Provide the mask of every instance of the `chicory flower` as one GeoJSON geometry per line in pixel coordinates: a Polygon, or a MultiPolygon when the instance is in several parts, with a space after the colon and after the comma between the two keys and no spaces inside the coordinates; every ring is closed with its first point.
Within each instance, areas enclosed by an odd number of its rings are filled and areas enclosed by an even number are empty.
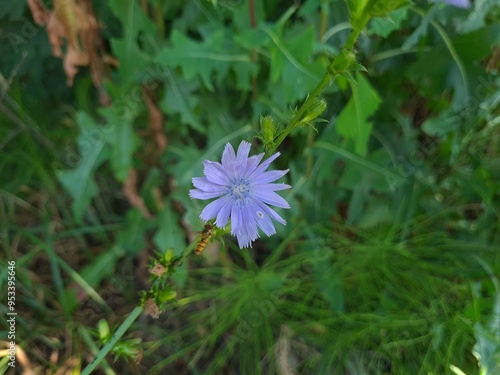
{"type": "Polygon", "coordinates": [[[216,217],[215,225],[220,228],[224,228],[231,218],[231,234],[236,236],[240,249],[248,247],[259,237],[258,227],[267,235],[270,236],[276,233],[272,219],[286,226],[286,221],[269,206],[284,208],[290,208],[289,203],[275,192],[292,187],[283,183],[272,183],[284,175],[290,170],[265,171],[269,166],[281,153],[276,153],[260,164],[264,154],[248,157],[251,145],[245,141],[241,141],[236,154],[232,146],[228,143],[223,151],[221,163],[212,161],[204,161],[204,177],[197,177],[192,179],[195,189],[190,190],[190,197],[203,200],[217,198],[203,209],[200,216],[201,220],[208,221],[216,217]]]}

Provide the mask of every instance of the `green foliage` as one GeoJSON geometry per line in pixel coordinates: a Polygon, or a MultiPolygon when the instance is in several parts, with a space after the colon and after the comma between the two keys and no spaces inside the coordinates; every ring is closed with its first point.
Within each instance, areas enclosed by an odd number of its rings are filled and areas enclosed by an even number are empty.
{"type": "MultiPolygon", "coordinates": [[[[437,2],[309,0],[292,7],[286,1],[110,1],[93,4],[104,43],[104,56],[118,63],[105,68],[102,91],[110,98],[103,101],[93,83],[91,70],[81,65],[73,87],[68,89],[62,61],[52,56],[45,29],[35,24],[26,4],[12,3],[0,9],[1,30],[0,95],[0,265],[15,259],[18,317],[16,340],[36,369],[48,374],[59,371],[89,373],[98,367],[106,373],[201,373],[426,374],[498,373],[500,204],[499,57],[499,7],[495,1],[475,1],[468,11],[437,2]],[[205,205],[190,199],[191,178],[201,175],[204,160],[218,160],[226,142],[237,145],[242,139],[253,140],[253,153],[282,152],[275,169],[291,169],[284,181],[293,187],[283,195],[292,208],[280,214],[288,221],[273,237],[259,239],[251,250],[239,251],[229,229],[217,230],[201,257],[192,254],[204,225],[198,216],[205,205]],[[138,318],[144,311],[161,319],[138,318]]],[[[0,292],[6,295],[7,267],[0,267],[0,292]]],[[[8,363],[0,358],[0,371],[6,372],[8,363]]]]}
{"type": "Polygon", "coordinates": [[[72,205],[74,216],[77,221],[81,221],[86,210],[90,203],[91,199],[98,194],[98,188],[94,179],[94,173],[99,166],[107,159],[109,150],[104,140],[102,131],[91,117],[82,111],[77,114],[76,120],[80,127],[81,133],[78,138],[78,142],[81,158],[77,167],[71,170],[64,170],[59,173],[59,179],[73,199],[73,205],[72,205]]]}
{"type": "Polygon", "coordinates": [[[393,32],[401,28],[402,24],[407,18],[410,10],[409,7],[404,7],[396,10],[390,13],[386,17],[380,18],[376,18],[371,21],[368,29],[370,33],[378,35],[385,38],[393,32]]]}
{"type": "Polygon", "coordinates": [[[374,114],[380,104],[381,100],[376,91],[372,88],[367,80],[358,74],[356,78],[357,84],[351,84],[352,97],[337,118],[337,129],[339,134],[345,138],[354,141],[354,149],[356,153],[362,156],[366,156],[369,138],[371,133],[372,125],[367,119],[374,114]]]}
{"type": "Polygon", "coordinates": [[[183,79],[190,80],[198,76],[202,81],[205,87],[211,91],[215,91],[212,82],[214,78],[219,84],[224,81],[227,77],[231,68],[236,76],[236,87],[242,89],[249,89],[248,84],[250,75],[255,70],[255,66],[251,61],[249,56],[238,49],[225,35],[224,30],[218,30],[209,36],[201,43],[193,41],[174,29],[171,39],[173,44],[172,48],[165,48],[157,54],[156,61],[161,64],[171,67],[181,67],[183,79]]]}
{"type": "Polygon", "coordinates": [[[110,41],[114,54],[120,63],[119,69],[122,87],[126,88],[130,88],[130,84],[136,81],[137,74],[148,65],[150,58],[147,51],[139,45],[139,38],[143,33],[149,37],[142,39],[142,42],[149,44],[155,33],[155,27],[153,23],[144,13],[141,9],[138,3],[134,0],[120,1],[122,0],[112,0],[108,3],[114,14],[121,21],[122,27],[123,38],[114,38],[110,41]]]}

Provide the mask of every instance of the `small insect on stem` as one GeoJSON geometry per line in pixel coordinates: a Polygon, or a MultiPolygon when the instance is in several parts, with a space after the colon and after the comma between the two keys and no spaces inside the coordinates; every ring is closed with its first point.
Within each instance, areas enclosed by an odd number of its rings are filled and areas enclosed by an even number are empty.
{"type": "Polygon", "coordinates": [[[215,231],[215,229],[213,225],[209,224],[206,224],[201,234],[201,236],[199,241],[195,249],[195,253],[196,255],[200,255],[208,244],[208,242],[213,235],[215,231]]]}

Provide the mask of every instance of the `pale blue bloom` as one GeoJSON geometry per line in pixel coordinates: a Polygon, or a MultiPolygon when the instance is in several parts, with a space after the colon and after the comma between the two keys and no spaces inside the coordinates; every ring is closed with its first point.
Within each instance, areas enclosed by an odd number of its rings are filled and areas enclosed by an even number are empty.
{"type": "Polygon", "coordinates": [[[281,190],[290,188],[292,186],[282,183],[272,183],[286,174],[290,170],[272,171],[266,171],[272,161],[278,157],[281,153],[276,153],[260,164],[264,154],[248,157],[251,145],[243,140],[238,147],[237,155],[229,142],[225,147],[222,156],[222,162],[204,161],[204,173],[206,177],[197,177],[192,179],[195,189],[190,190],[190,198],[204,199],[219,198],[205,206],[199,218],[206,221],[216,218],[215,225],[220,228],[225,227],[231,217],[231,234],[237,237],[239,248],[251,247],[251,243],[259,237],[258,227],[269,237],[277,232],[271,218],[286,226],[285,220],[267,205],[283,208],[290,208],[289,204],[275,192],[281,190]]]}

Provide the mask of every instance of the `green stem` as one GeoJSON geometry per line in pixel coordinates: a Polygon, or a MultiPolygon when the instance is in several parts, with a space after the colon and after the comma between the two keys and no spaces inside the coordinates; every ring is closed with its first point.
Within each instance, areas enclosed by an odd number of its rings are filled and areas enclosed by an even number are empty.
{"type": "Polygon", "coordinates": [[[102,348],[94,359],[81,373],[81,375],[90,375],[91,373],[99,364],[112,349],[133,323],[139,316],[143,310],[143,306],[137,306],[130,314],[114,334],[109,342],[102,348]]]}

